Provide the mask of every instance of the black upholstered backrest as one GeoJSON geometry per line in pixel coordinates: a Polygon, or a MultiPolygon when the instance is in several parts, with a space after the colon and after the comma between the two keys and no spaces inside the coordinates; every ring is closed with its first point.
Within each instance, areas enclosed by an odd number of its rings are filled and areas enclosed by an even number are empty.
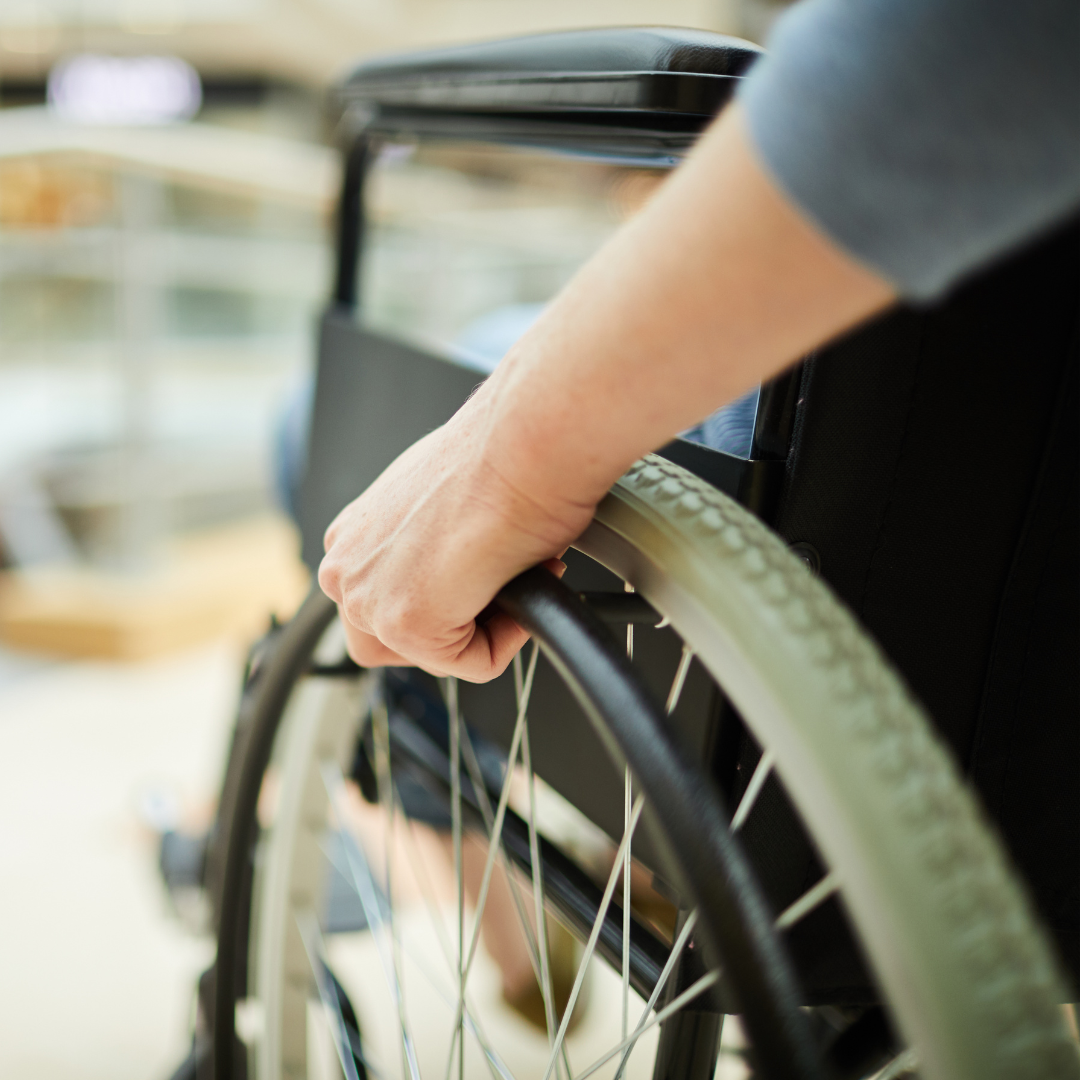
{"type": "Polygon", "coordinates": [[[1080,603],[1077,479],[1080,462],[1077,391],[1080,229],[1075,222],[966,284],[932,309],[900,309],[824,350],[804,368],[794,439],[776,526],[787,541],[812,544],[819,554],[822,573],[899,667],[978,786],[1032,885],[1045,915],[1076,970],[1080,897],[1080,693],[1078,682],[1080,603]]]}
{"type": "MultiPolygon", "coordinates": [[[[814,547],[824,576],[896,663],[980,788],[1074,973],[1080,969],[1080,750],[1078,523],[1077,373],[1080,230],[1074,222],[963,286],[932,309],[899,309],[837,342],[807,362],[801,374],[794,436],[778,508],[766,514],[787,541],[814,547]]],[[[399,450],[453,413],[475,383],[467,372],[364,332],[355,322],[355,267],[363,233],[362,184],[371,146],[387,134],[513,142],[631,157],[676,155],[691,144],[759,52],[745,43],[694,31],[631,29],[544,35],[366,62],[339,89],[356,131],[342,203],[336,300],[323,322],[313,443],[304,497],[306,556],[317,563],[322,529],[339,506],[361,490],[399,450]]],[[[593,820],[621,822],[621,784],[613,772],[607,793],[597,790],[593,820]]],[[[850,971],[833,964],[817,981],[825,990],[850,983],[850,971]]],[[[552,782],[565,756],[553,743],[552,782]]],[[[785,844],[780,828],[764,844],[785,844]]],[[[741,480],[727,487],[743,498],[741,480]]]]}

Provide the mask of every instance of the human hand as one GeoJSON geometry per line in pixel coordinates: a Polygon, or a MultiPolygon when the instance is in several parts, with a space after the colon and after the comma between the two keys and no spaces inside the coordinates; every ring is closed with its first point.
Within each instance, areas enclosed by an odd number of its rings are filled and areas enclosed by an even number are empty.
{"type": "Polygon", "coordinates": [[[805,218],[756,160],[737,105],[728,108],[656,196],[587,263],[452,420],[402,454],[362,496],[344,509],[328,530],[319,583],[342,610],[352,656],[364,666],[408,663],[474,681],[490,680],[503,670],[528,636],[503,613],[476,622],[504,583],[526,568],[556,558],[585,529],[600,498],[633,461],[895,299],[893,287],[845,253],[805,218]]]}
{"type": "Polygon", "coordinates": [[[319,570],[319,585],[339,606],[351,656],[362,666],[417,665],[437,675],[452,675],[480,683],[500,674],[529,636],[505,613],[497,611],[477,621],[503,584],[522,571],[541,562],[560,575],[564,566],[556,559],[591,520],[592,506],[541,500],[524,489],[497,457],[485,430],[485,408],[476,396],[445,426],[426,436],[397,458],[363,494],[342,510],[325,534],[325,556],[319,570]]]}

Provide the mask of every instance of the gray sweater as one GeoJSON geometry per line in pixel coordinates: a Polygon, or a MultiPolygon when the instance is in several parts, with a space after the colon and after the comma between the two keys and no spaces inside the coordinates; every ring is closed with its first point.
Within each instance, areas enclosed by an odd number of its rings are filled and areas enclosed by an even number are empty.
{"type": "Polygon", "coordinates": [[[936,297],[963,275],[1051,226],[1080,207],[1080,0],[802,0],[779,20],[768,42],[769,52],[744,83],[740,93],[752,139],[768,170],[791,198],[829,237],[912,299],[936,297]]]}

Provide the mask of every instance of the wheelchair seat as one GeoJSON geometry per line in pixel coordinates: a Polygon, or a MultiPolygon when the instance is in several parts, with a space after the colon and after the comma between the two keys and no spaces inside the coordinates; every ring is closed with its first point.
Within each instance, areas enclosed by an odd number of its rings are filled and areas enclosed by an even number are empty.
{"type": "MultiPolygon", "coordinates": [[[[978,275],[932,306],[902,306],[818,352],[793,373],[761,388],[751,459],[744,462],[680,439],[660,451],[750,507],[811,559],[899,667],[979,789],[1028,879],[1074,977],[1080,977],[1080,789],[1076,781],[1080,708],[1076,534],[1076,387],[1080,226],[1072,222],[978,275]]],[[[587,152],[614,160],[664,159],[687,148],[760,54],[754,46],[719,35],[659,27],[545,34],[364,61],[342,82],[340,98],[353,121],[353,154],[369,155],[381,139],[471,140],[587,152]]],[[[305,554],[313,566],[321,555],[321,533],[330,519],[412,441],[446,419],[471,392],[476,375],[356,326],[356,274],[364,160],[344,188],[337,302],[324,319],[311,462],[303,498],[305,554]]]]}
{"type": "MultiPolygon", "coordinates": [[[[877,637],[983,791],[1066,961],[1076,968],[1076,493],[1077,235],[1074,223],[975,278],[931,309],[899,307],[830,345],[760,390],[747,458],[677,439],[630,468],[569,554],[562,584],[536,569],[511,582],[496,601],[537,639],[529,663],[482,687],[414,674],[363,672],[346,657],[334,606],[317,591],[259,653],[244,695],[210,862],[218,919],[217,967],[207,998],[219,1077],[245,1056],[234,1037],[241,1003],[259,1006],[252,1061],[304,1069],[311,987],[318,989],[345,1073],[361,1076],[368,1040],[388,1024],[357,1015],[324,943],[316,909],[327,861],[352,879],[369,929],[390,918],[393,815],[450,827],[457,887],[457,1016],[445,1073],[465,1076],[464,820],[487,847],[485,882],[501,857],[533,883],[536,981],[544,985],[542,930],[548,909],[622,976],[622,1040],[586,1076],[630,1043],[627,1000],[632,985],[661,1026],[653,1077],[713,1077],[725,1013],[741,1013],[764,1076],[849,1075],[999,1076],[1080,1074],[1058,1007],[1064,996],[1049,949],[918,706],[851,618],[791,554],[796,550],[877,637]],[[578,860],[538,834],[533,778],[616,843],[604,893],[578,860]],[[341,795],[353,783],[386,827],[383,912],[370,859],[350,840],[341,795]],[[630,838],[646,795],[656,816],[632,845],[671,921],[651,924],[633,906],[630,838]],[[438,804],[426,817],[395,793],[393,778],[412,776],[438,804]],[[506,812],[515,775],[530,791],[522,818],[506,812]],[[266,777],[282,792],[275,810],[260,806],[266,777]],[[622,868],[622,918],[610,904],[622,868]],[[627,646],[604,629],[601,618],[620,624],[627,646]],[[344,846],[325,845],[332,818],[344,846]]],[[[316,566],[325,525],[405,448],[456,412],[482,376],[442,340],[364,320],[360,252],[384,226],[364,198],[379,167],[414,160],[445,179],[480,153],[474,176],[519,178],[532,165],[667,169],[691,146],[761,50],[718,34],[643,28],[542,35],[363,62],[339,87],[346,165],[338,222],[337,280],[320,328],[318,378],[301,513],[305,559],[316,566]],[[527,154],[492,169],[491,146],[527,154]]],[[[562,1018],[546,989],[547,1078],[571,1067],[557,1060],[585,974],[584,962],[562,1018]]],[[[380,957],[400,1033],[394,1053],[417,1076],[395,956],[380,957]]]]}

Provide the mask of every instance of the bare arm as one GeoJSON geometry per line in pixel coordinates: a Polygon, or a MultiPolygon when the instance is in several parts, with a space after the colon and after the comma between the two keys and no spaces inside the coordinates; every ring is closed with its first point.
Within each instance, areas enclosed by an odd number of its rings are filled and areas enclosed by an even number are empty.
{"type": "Polygon", "coordinates": [[[343,510],[328,531],[319,584],[342,607],[354,658],[365,665],[408,662],[478,682],[503,670],[527,636],[504,615],[479,626],[474,619],[508,579],[529,566],[557,556],[583,530],[600,498],[630,463],[826,340],[887,305],[895,297],[889,284],[845,255],[801,216],[757,164],[737,106],[728,109],[649,204],[586,265],[451,422],[410,448],[362,496],[343,510]]]}

